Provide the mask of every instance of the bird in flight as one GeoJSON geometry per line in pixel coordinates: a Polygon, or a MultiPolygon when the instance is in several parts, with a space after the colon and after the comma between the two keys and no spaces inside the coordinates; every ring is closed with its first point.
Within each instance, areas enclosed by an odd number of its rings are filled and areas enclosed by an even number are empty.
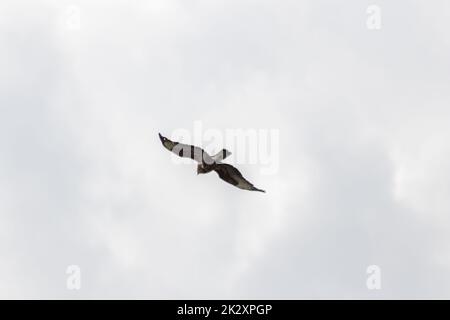
{"type": "Polygon", "coordinates": [[[232,153],[225,149],[224,149],[215,155],[211,156],[201,148],[192,145],[188,145],[172,141],[160,134],[158,135],[164,147],[170,151],[181,157],[190,158],[194,160],[198,163],[197,168],[197,174],[205,174],[214,171],[218,174],[221,179],[241,189],[253,191],[265,192],[265,191],[257,188],[251,183],[243,177],[241,173],[236,168],[229,164],[223,163],[221,162],[232,153]]]}

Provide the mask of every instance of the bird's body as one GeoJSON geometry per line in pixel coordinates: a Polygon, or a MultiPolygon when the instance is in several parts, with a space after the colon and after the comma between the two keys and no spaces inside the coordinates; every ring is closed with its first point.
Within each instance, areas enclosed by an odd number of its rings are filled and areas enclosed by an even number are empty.
{"type": "Polygon", "coordinates": [[[214,156],[211,156],[201,148],[195,146],[178,143],[170,140],[160,134],[159,133],[160,140],[165,148],[181,157],[188,157],[198,162],[197,170],[197,174],[203,174],[215,171],[219,176],[223,180],[241,189],[253,191],[265,192],[265,191],[257,188],[242,176],[238,169],[229,164],[222,163],[221,161],[232,154],[228,150],[224,149],[214,156]]]}

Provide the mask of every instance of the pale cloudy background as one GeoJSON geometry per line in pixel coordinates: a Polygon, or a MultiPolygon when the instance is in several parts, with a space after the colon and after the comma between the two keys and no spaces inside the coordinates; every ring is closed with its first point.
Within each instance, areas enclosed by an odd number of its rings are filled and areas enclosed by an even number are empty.
{"type": "Polygon", "coordinates": [[[138,1],[0,1],[0,298],[450,298],[450,4],[447,0],[391,1],[160,0],[138,1]],[[276,129],[280,132],[279,169],[276,175],[261,175],[259,164],[242,164],[238,167],[256,185],[267,190],[266,194],[243,192],[224,183],[214,174],[196,177],[194,165],[174,165],[157,138],[158,131],[168,135],[180,128],[191,130],[197,119],[207,128],[222,130],[237,128],[276,129]],[[82,273],[81,291],[66,289],[66,267],[78,264],[82,273]],[[368,290],[366,268],[374,264],[382,268],[382,290],[368,290]],[[382,9],[382,29],[368,30],[366,8],[374,3],[382,9]],[[79,9],[79,29],[73,19],[79,9]]]}

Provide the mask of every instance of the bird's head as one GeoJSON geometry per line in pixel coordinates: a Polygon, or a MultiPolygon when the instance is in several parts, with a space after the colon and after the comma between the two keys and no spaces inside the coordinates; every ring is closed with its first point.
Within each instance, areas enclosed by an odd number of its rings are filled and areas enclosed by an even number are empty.
{"type": "Polygon", "coordinates": [[[200,163],[197,167],[197,175],[202,174],[208,173],[207,172],[207,171],[200,163]]]}
{"type": "Polygon", "coordinates": [[[175,144],[174,142],[163,136],[159,133],[159,137],[162,143],[165,148],[171,151],[173,148],[175,144]]]}

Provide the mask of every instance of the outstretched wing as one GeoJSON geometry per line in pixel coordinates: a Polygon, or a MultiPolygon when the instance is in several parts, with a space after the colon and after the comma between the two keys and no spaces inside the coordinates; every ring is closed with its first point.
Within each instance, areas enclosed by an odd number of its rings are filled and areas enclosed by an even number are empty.
{"type": "Polygon", "coordinates": [[[215,165],[214,171],[216,171],[221,179],[241,189],[255,191],[265,192],[265,191],[257,188],[251,183],[244,178],[240,172],[236,168],[231,165],[222,163],[215,165]]]}
{"type": "Polygon", "coordinates": [[[201,148],[191,145],[184,144],[177,142],[172,141],[165,137],[159,134],[160,139],[162,143],[165,148],[181,157],[190,158],[200,163],[213,164],[215,159],[212,159],[210,155],[201,148]]]}

